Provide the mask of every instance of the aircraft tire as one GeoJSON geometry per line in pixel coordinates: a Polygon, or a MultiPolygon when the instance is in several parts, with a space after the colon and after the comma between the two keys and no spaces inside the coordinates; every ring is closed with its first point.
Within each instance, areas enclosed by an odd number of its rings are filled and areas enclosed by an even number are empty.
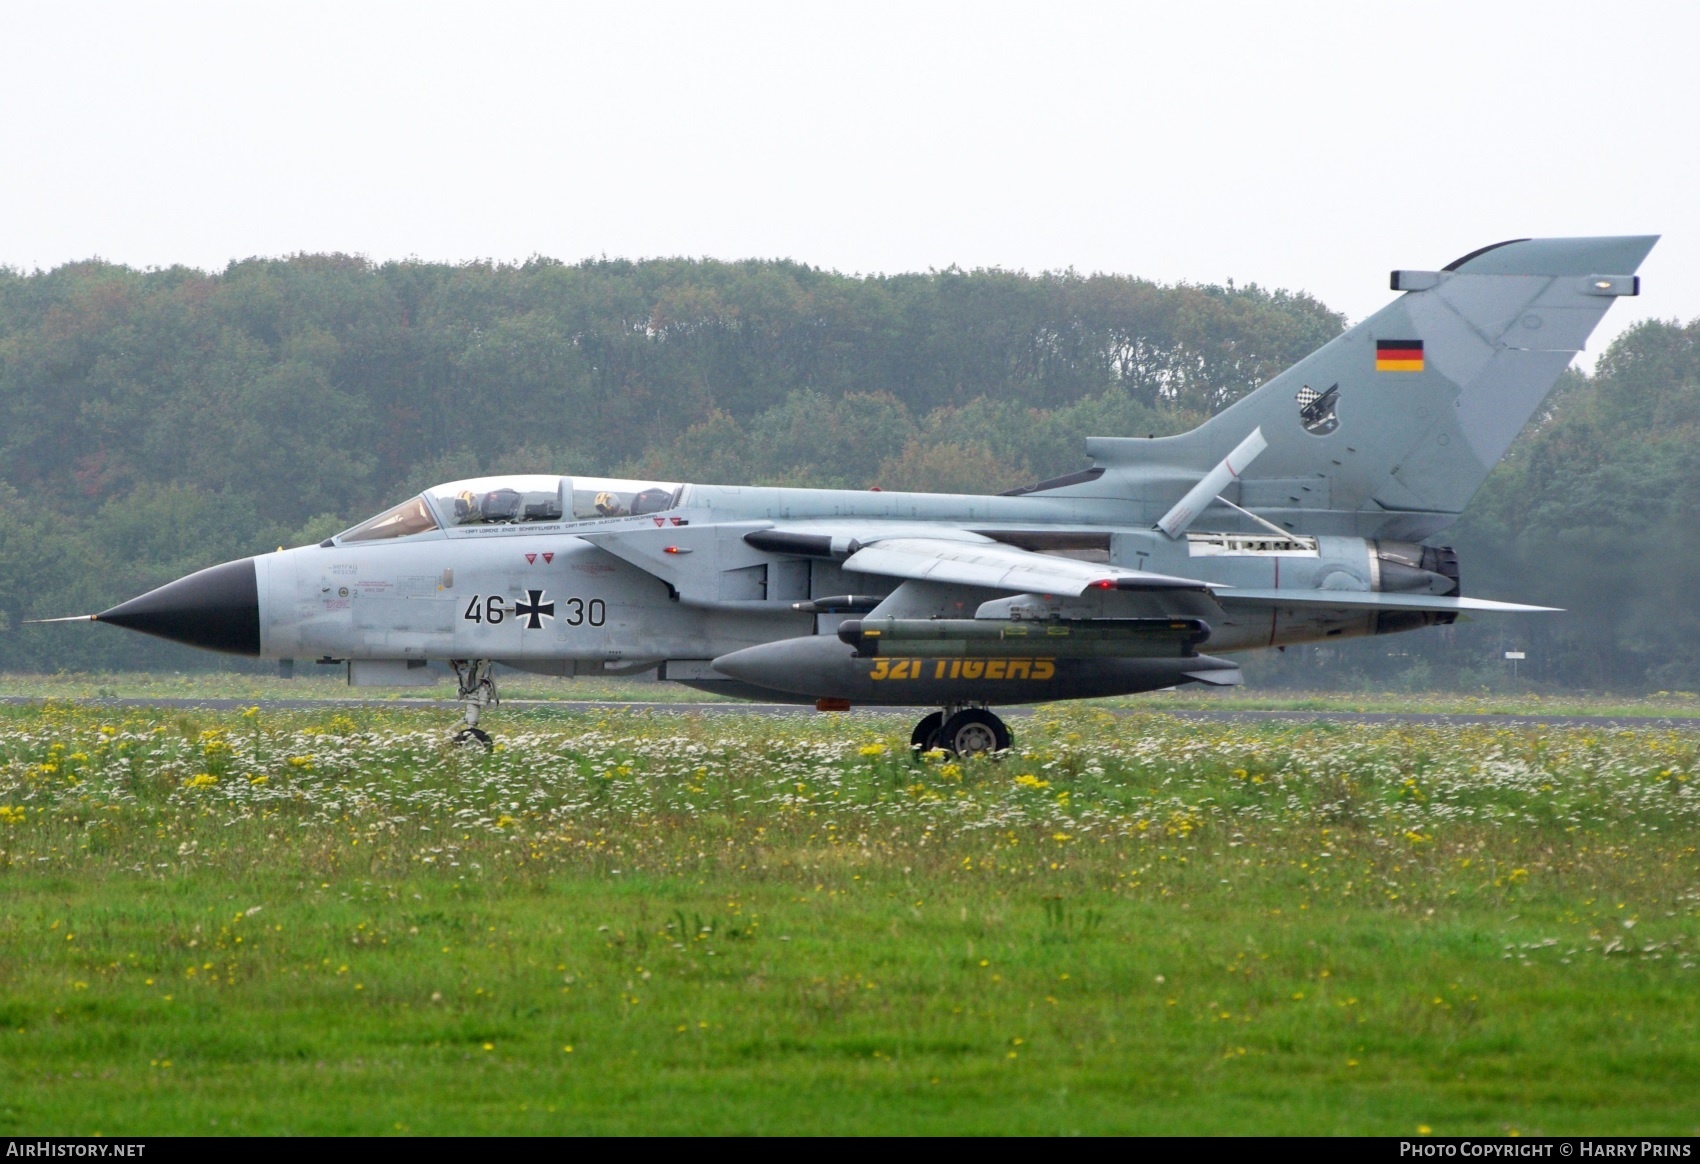
{"type": "Polygon", "coordinates": [[[453,742],[457,745],[479,744],[487,751],[493,748],[492,738],[484,731],[476,727],[467,727],[455,734],[453,742]]]}
{"type": "Polygon", "coordinates": [[[943,712],[935,711],[921,719],[912,732],[910,743],[911,752],[923,752],[931,750],[938,746],[937,737],[944,720],[943,712]]]}
{"type": "Polygon", "coordinates": [[[1011,734],[1001,719],[986,709],[969,708],[957,712],[944,722],[938,733],[936,745],[959,756],[983,755],[1004,751],[1011,746],[1011,734]]]}

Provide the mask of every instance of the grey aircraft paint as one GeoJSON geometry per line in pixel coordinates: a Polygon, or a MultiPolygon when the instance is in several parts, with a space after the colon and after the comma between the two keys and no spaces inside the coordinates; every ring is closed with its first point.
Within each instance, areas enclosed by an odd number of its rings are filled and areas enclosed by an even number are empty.
{"type": "MultiPolygon", "coordinates": [[[[491,478],[441,485],[322,544],[215,566],[92,617],[198,646],[269,658],[345,660],[356,685],[423,682],[428,661],[497,661],[548,674],[628,673],[651,668],[673,681],[748,698],[959,707],[1138,692],[1185,682],[1237,683],[1238,668],[1221,654],[1444,624],[1466,610],[1538,610],[1463,596],[1457,557],[1431,540],[1456,519],[1617,296],[1639,293],[1636,271],[1656,237],[1517,240],[1478,251],[1437,271],[1394,271],[1392,303],[1191,432],[1170,438],[1090,438],[1088,470],[1001,496],[669,484],[542,476],[491,478]]],[[[477,680],[462,676],[469,724],[476,722],[477,680]]]]}

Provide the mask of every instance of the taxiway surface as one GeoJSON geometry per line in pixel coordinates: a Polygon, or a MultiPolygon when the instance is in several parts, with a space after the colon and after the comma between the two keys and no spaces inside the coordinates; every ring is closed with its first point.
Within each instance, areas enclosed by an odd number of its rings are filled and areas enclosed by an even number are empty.
{"type": "MultiPolygon", "coordinates": [[[[1700,730],[1700,717],[1666,717],[1505,714],[1501,715],[1305,710],[1188,709],[1122,707],[1102,709],[1117,715],[1157,714],[1184,720],[1217,723],[1262,723],[1407,724],[1445,726],[1562,727],[1613,730],[1700,730]]],[[[95,697],[61,701],[89,707],[196,709],[227,711],[257,706],[262,710],[310,710],[358,707],[459,712],[459,703],[447,700],[397,699],[326,699],[128,698],[95,697]]],[[[819,715],[812,705],[706,702],[552,701],[505,699],[500,706],[513,711],[549,709],[567,712],[617,711],[687,715],[819,715]]],[[[918,707],[868,707],[841,714],[915,717],[933,709],[918,707]]],[[[999,715],[1016,719],[1033,714],[1033,706],[998,707],[999,715]]],[[[37,697],[0,696],[0,704],[17,706],[47,702],[37,697]]]]}

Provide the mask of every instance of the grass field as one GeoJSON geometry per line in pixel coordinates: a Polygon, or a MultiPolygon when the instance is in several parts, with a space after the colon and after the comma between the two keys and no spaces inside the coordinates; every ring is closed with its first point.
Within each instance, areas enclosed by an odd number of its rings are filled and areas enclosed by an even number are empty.
{"type": "Polygon", "coordinates": [[[119,711],[52,704],[0,709],[0,1133],[1125,1132],[1536,1134],[1700,1133],[1700,797],[1694,732],[1197,724],[1074,708],[1024,720],[1016,754],[964,764],[905,756],[908,719],[870,715],[783,718],[501,712],[494,754],[446,748],[450,714],[397,709],[288,714],[119,711]]]}

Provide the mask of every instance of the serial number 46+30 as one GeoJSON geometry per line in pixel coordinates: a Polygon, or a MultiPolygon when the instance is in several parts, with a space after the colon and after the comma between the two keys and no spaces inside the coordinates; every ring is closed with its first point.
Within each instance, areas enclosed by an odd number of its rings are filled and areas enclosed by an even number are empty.
{"type": "MultiPolygon", "coordinates": [[[[473,595],[463,613],[463,619],[476,624],[500,625],[511,616],[524,620],[531,629],[540,629],[542,618],[556,618],[556,602],[546,600],[545,592],[531,591],[526,600],[516,600],[510,607],[508,598],[501,595],[473,595]]],[[[600,628],[606,621],[606,602],[600,598],[587,600],[570,596],[561,603],[561,621],[570,626],[587,625],[600,628]]]]}

